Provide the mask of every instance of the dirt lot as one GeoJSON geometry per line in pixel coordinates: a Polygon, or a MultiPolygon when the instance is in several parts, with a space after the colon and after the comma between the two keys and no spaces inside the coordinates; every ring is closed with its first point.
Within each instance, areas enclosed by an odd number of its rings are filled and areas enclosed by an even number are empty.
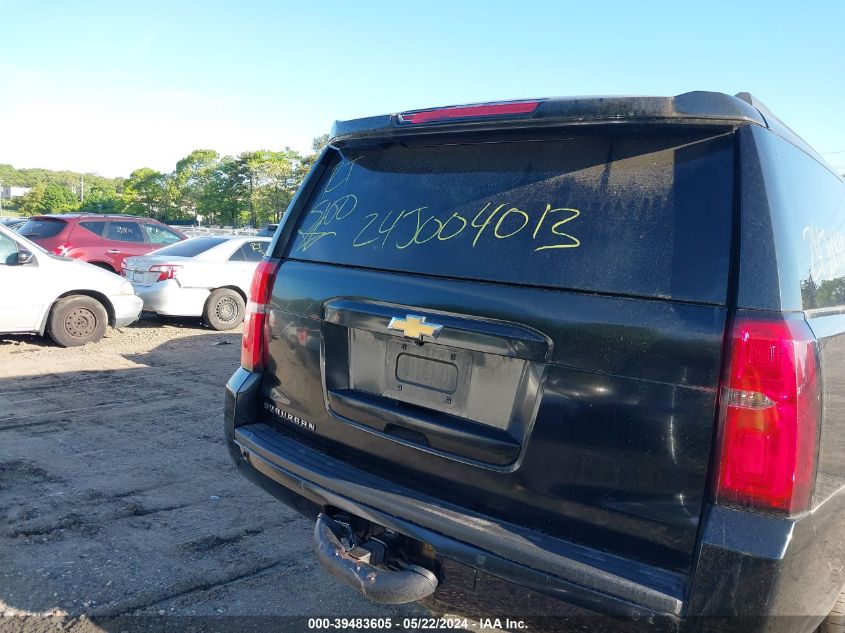
{"type": "Polygon", "coordinates": [[[59,349],[43,338],[0,335],[0,616],[0,629],[14,631],[44,627],[78,629],[93,626],[87,619],[131,615],[151,616],[162,623],[184,621],[177,616],[273,616],[332,616],[424,614],[418,607],[384,607],[367,603],[352,590],[333,581],[321,569],[310,552],[310,524],[235,473],[222,440],[222,387],[238,363],[240,332],[218,333],[202,329],[196,322],[146,319],[122,332],[111,331],[101,343],[74,349],[59,349]],[[68,616],[64,620],[17,617],[25,614],[68,616]]]}

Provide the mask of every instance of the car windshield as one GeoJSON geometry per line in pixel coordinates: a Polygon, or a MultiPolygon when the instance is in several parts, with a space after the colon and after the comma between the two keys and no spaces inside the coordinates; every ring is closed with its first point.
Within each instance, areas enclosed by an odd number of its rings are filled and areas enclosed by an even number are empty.
{"type": "Polygon", "coordinates": [[[194,257],[215,247],[227,241],[229,237],[197,237],[164,247],[151,253],[157,256],[162,255],[180,257],[194,257]]]}
{"type": "Polygon", "coordinates": [[[64,227],[66,223],[64,220],[56,219],[30,219],[24,223],[18,232],[28,238],[48,238],[57,235],[64,227]]]}

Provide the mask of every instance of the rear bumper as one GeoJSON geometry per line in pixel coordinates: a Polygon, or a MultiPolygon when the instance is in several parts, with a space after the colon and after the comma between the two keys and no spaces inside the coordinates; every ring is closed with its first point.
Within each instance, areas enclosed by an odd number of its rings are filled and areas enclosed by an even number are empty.
{"type": "Polygon", "coordinates": [[[225,426],[229,449],[241,473],[288,504],[310,517],[327,508],[339,509],[431,545],[441,561],[441,586],[428,602],[438,610],[477,616],[562,617],[571,618],[605,616],[625,619],[625,630],[633,630],[634,623],[650,631],[661,630],[810,631],[823,618],[823,607],[811,616],[811,601],[798,595],[784,596],[784,575],[793,567],[786,556],[798,522],[763,518],[767,525],[759,524],[761,517],[715,508],[706,520],[701,560],[693,578],[643,568],[640,574],[632,573],[632,565],[608,566],[608,559],[597,551],[593,560],[580,548],[536,532],[529,532],[452,507],[314,451],[268,425],[260,423],[256,405],[260,376],[239,369],[227,385],[225,426]],[[751,531],[767,529],[765,542],[751,531]],[[603,568],[592,564],[601,559],[603,568]],[[754,525],[743,522],[750,516],[754,525]]]}
{"type": "Polygon", "coordinates": [[[134,295],[118,295],[109,297],[109,299],[113,306],[115,319],[114,327],[119,328],[127,326],[137,321],[142,310],[143,304],[142,300],[138,297],[134,295]]]}
{"type": "Polygon", "coordinates": [[[209,290],[204,288],[189,288],[183,287],[174,279],[157,282],[149,286],[133,285],[135,294],[143,300],[143,310],[167,316],[201,316],[206,301],[209,295],[209,290]]]}

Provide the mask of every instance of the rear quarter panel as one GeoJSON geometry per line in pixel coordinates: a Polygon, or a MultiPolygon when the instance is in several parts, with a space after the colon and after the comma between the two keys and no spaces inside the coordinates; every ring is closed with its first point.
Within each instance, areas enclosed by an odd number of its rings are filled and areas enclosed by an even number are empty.
{"type": "MultiPolygon", "coordinates": [[[[71,245],[67,252],[67,256],[87,262],[98,263],[107,263],[112,267],[111,256],[107,254],[102,237],[86,229],[78,224],[75,224],[67,239],[71,245]]],[[[115,270],[119,271],[119,267],[115,270]]]]}
{"type": "Polygon", "coordinates": [[[737,303],[739,308],[803,313],[817,340],[822,395],[816,479],[811,511],[790,520],[716,507],[708,511],[698,563],[692,611],[698,615],[767,614],[821,617],[830,611],[845,582],[845,342],[845,239],[836,236],[845,233],[845,184],[810,155],[762,127],[750,126],[738,130],[741,171],[741,244],[737,303]]]}

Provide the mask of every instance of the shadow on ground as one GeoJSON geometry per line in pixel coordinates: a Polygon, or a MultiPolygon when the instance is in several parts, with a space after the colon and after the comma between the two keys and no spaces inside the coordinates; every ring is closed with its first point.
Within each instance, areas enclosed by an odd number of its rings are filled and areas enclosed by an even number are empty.
{"type": "Polygon", "coordinates": [[[65,372],[0,380],[0,562],[0,610],[7,625],[21,614],[63,614],[110,618],[125,615],[167,617],[378,615],[421,612],[418,607],[384,607],[367,603],[349,588],[337,584],[321,570],[310,552],[310,524],[235,473],[222,439],[223,386],[238,364],[240,333],[186,336],[157,346],[150,353],[125,355],[139,365],[130,369],[65,372]]]}

